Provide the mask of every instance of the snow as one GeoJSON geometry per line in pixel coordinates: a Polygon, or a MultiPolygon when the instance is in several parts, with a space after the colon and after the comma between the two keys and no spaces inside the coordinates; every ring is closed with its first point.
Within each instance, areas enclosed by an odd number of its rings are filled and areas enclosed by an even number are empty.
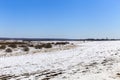
{"type": "Polygon", "coordinates": [[[31,55],[32,51],[31,50],[30,54],[16,56],[12,56],[6,57],[8,56],[0,57],[0,79],[4,77],[2,76],[11,77],[6,79],[10,80],[17,80],[15,79],[24,80],[66,80],[118,80],[120,79],[120,75],[118,75],[116,74],[120,72],[120,41],[100,41],[88,42],[84,43],[75,41],[77,42],[73,42],[73,43],[78,46],[72,49],[47,52],[32,54],[31,55]]]}

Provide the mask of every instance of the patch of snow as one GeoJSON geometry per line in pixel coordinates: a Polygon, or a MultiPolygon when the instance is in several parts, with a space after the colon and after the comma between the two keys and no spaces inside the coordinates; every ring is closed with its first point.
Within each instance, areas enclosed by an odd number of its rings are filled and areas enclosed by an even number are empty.
{"type": "Polygon", "coordinates": [[[63,50],[54,52],[48,52],[42,53],[42,54],[38,52],[38,54],[30,54],[18,56],[2,57],[0,57],[0,76],[5,75],[13,75],[17,77],[11,77],[11,79],[9,80],[14,80],[18,78],[20,78],[20,80],[30,80],[28,79],[34,80],[47,78],[51,80],[118,80],[120,79],[119,75],[115,75],[120,72],[120,41],[98,41],[82,43],[77,41],[73,43],[78,46],[77,47],[72,49],[67,50],[63,50]]]}

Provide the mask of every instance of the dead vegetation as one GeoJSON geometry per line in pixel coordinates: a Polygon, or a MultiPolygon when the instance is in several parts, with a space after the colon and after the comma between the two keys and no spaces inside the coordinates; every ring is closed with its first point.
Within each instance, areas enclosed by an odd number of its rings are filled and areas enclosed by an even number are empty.
{"type": "Polygon", "coordinates": [[[52,44],[50,43],[46,43],[44,46],[44,48],[52,48],[52,44]]]}
{"type": "Polygon", "coordinates": [[[15,48],[17,48],[17,44],[9,44],[8,47],[15,48]]]}
{"type": "Polygon", "coordinates": [[[10,78],[14,76],[9,75],[1,75],[0,78],[0,80],[7,80],[12,79],[10,78]]]}
{"type": "MultiPolygon", "coordinates": [[[[35,78],[35,80],[50,80],[50,79],[62,74],[63,74],[63,70],[54,70],[52,71],[48,69],[48,70],[41,71],[37,71],[32,73],[24,73],[17,76],[15,75],[9,75],[11,74],[7,75],[2,75],[0,76],[0,80],[9,80],[13,78],[17,80],[20,80],[20,77],[23,76],[23,78],[29,78],[31,75],[37,75],[33,78],[35,78]]],[[[27,79],[27,80],[28,80],[29,79],[27,79]]]]}
{"type": "Polygon", "coordinates": [[[51,52],[51,51],[57,51],[57,50],[66,50],[72,48],[73,45],[72,44],[68,46],[65,45],[70,44],[69,42],[63,42],[63,41],[62,42],[40,42],[39,40],[38,42],[34,42],[34,41],[22,41],[22,42],[18,42],[18,41],[12,41],[12,42],[2,41],[0,42],[0,50],[4,50],[4,52],[6,52],[6,54],[3,54],[2,53],[0,54],[1,56],[7,56],[7,55],[11,55],[12,54],[13,55],[12,52],[16,51],[14,54],[16,54],[16,55],[20,55],[20,53],[22,53],[22,52],[19,53],[19,51],[23,51],[23,54],[21,54],[22,55],[25,54],[24,52],[30,52],[32,48],[33,49],[33,52],[32,53],[38,53],[38,52],[51,52]],[[7,54],[7,53],[11,53],[11,54],[7,54]],[[59,46],[59,45],[61,45],[59,46]]]}
{"type": "Polygon", "coordinates": [[[5,49],[6,47],[6,45],[0,45],[0,49],[5,49]]]}
{"type": "Polygon", "coordinates": [[[36,45],[34,46],[36,50],[37,49],[42,49],[44,45],[40,44],[42,45],[36,45]]]}
{"type": "Polygon", "coordinates": [[[27,47],[23,47],[23,51],[26,51],[24,52],[29,51],[29,48],[27,47]]]}
{"type": "Polygon", "coordinates": [[[55,45],[64,45],[69,44],[69,42],[56,42],[55,45]]]}
{"type": "Polygon", "coordinates": [[[8,48],[4,51],[9,53],[12,52],[12,49],[10,48],[8,48]]]}

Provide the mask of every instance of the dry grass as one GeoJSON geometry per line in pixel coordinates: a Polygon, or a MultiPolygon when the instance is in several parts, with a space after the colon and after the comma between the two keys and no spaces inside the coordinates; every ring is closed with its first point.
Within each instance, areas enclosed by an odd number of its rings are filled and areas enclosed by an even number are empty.
{"type": "Polygon", "coordinates": [[[0,45],[0,49],[5,49],[6,47],[6,45],[0,45]]]}
{"type": "Polygon", "coordinates": [[[34,42],[30,41],[32,42],[9,42],[1,41],[0,44],[0,48],[1,52],[3,49],[5,53],[6,52],[5,54],[3,53],[2,52],[0,56],[8,56],[12,54],[13,55],[25,55],[23,54],[27,52],[34,53],[39,53],[48,52],[61,50],[65,50],[69,49],[74,48],[74,46],[70,44],[69,45],[65,45],[69,43],[67,42],[39,42],[41,41],[36,42],[32,41],[34,42]],[[32,49],[34,50],[29,50],[32,49]],[[60,45],[62,46],[59,46],[60,45]],[[37,49],[39,50],[36,50],[37,49]],[[15,53],[12,53],[13,52],[15,53]]]}
{"type": "Polygon", "coordinates": [[[8,47],[15,48],[17,48],[17,44],[9,44],[8,47]]]}

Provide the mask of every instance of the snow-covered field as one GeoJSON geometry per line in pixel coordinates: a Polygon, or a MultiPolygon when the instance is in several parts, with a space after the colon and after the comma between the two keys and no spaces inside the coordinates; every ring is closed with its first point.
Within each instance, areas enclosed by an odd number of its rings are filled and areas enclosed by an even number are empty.
{"type": "Polygon", "coordinates": [[[29,53],[25,55],[11,56],[4,56],[0,57],[0,80],[120,80],[120,41],[96,41],[92,42],[84,42],[86,43],[80,42],[72,42],[78,47],[75,47],[71,49],[46,52],[39,53],[39,52],[35,54],[32,54],[32,50],[29,55],[29,53]]]}

